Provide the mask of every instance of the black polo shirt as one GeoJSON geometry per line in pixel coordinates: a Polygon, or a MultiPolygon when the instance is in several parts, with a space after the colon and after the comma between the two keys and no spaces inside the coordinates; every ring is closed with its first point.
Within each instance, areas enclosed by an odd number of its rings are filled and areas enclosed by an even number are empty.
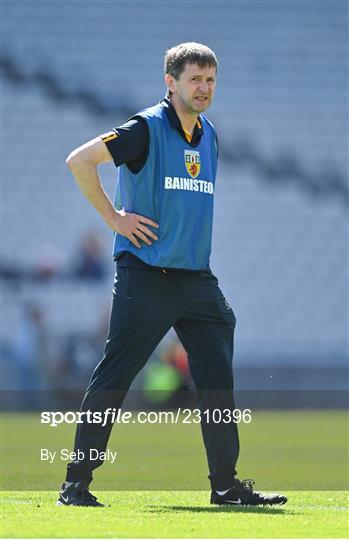
{"type": "MultiPolygon", "coordinates": [[[[126,164],[131,171],[136,174],[141,170],[147,160],[149,148],[149,133],[147,123],[145,119],[136,115],[119,127],[114,128],[111,132],[101,135],[102,140],[104,141],[111,155],[116,166],[126,164]]],[[[190,143],[183,129],[179,118],[174,108],[169,99],[166,97],[159,102],[166,111],[171,127],[178,130],[181,136],[190,146],[195,147],[199,144],[203,132],[201,122],[199,117],[194,128],[190,143]]]]}

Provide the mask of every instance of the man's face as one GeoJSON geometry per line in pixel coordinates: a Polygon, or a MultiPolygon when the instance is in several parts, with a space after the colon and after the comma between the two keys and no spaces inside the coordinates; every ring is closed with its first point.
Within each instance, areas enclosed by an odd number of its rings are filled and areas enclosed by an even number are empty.
{"type": "Polygon", "coordinates": [[[171,75],[166,75],[166,81],[170,91],[172,92],[172,97],[177,105],[188,112],[199,114],[207,109],[210,105],[214,95],[216,84],[216,69],[213,67],[207,67],[201,68],[196,64],[189,64],[187,63],[178,80],[174,79],[171,75]]]}

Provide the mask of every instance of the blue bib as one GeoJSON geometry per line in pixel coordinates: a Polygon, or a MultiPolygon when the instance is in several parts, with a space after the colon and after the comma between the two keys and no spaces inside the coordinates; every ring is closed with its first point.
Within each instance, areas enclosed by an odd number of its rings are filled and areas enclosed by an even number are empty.
{"type": "Polygon", "coordinates": [[[141,116],[147,121],[150,137],[148,159],[139,173],[133,174],[124,163],[119,169],[119,180],[116,193],[115,206],[118,211],[123,208],[127,212],[135,213],[148,217],[159,224],[159,229],[154,230],[159,239],[149,246],[140,240],[142,247],[138,249],[126,238],[119,234],[115,234],[114,249],[114,256],[118,257],[122,252],[131,252],[146,263],[150,265],[167,268],[199,270],[208,268],[211,245],[213,213],[213,202],[217,164],[217,153],[214,129],[212,125],[204,116],[200,116],[203,132],[199,145],[194,148],[182,138],[177,130],[171,127],[164,108],[159,104],[140,112],[135,116],[141,116]]]}

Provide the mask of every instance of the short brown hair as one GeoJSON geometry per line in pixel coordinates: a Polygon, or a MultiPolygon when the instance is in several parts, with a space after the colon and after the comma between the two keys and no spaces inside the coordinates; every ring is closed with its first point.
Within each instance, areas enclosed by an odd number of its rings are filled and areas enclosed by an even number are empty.
{"type": "Polygon", "coordinates": [[[215,53],[208,47],[200,43],[192,42],[179,44],[167,50],[165,54],[165,74],[171,74],[177,81],[184,70],[186,64],[197,64],[200,68],[209,67],[213,67],[218,68],[218,62],[215,53]]]}

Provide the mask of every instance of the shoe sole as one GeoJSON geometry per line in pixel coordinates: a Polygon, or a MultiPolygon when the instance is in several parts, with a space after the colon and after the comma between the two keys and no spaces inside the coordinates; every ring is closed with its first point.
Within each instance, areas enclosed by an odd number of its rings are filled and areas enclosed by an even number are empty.
{"type": "Polygon", "coordinates": [[[96,508],[99,507],[103,507],[106,505],[101,504],[97,505],[93,505],[81,504],[80,505],[74,504],[66,504],[58,500],[56,503],[57,508],[58,507],[65,506],[73,506],[88,507],[92,507],[96,508]]]}
{"type": "Polygon", "coordinates": [[[279,502],[271,503],[247,504],[245,503],[222,503],[212,502],[209,504],[213,504],[217,506],[238,507],[242,507],[240,506],[249,507],[272,506],[281,506],[286,504],[287,500],[279,502]]]}

